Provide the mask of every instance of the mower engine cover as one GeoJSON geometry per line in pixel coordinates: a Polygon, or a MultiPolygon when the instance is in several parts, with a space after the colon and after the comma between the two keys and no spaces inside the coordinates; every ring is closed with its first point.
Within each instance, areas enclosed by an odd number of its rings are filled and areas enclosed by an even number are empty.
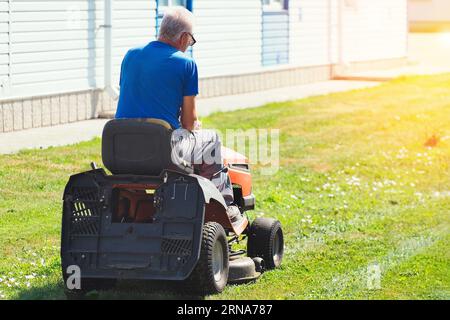
{"type": "Polygon", "coordinates": [[[222,197],[211,181],[198,176],[179,173],[165,170],[159,177],[132,175],[107,175],[102,168],[71,176],[64,192],[61,250],[61,257],[63,273],[73,264],[81,269],[81,278],[94,278],[161,280],[185,280],[191,273],[199,259],[205,208],[205,204],[214,201],[225,208],[225,204],[222,197]],[[149,192],[151,201],[146,203],[154,212],[150,220],[143,223],[115,221],[114,216],[117,211],[117,192],[121,189],[141,188],[142,192],[149,192]]]}

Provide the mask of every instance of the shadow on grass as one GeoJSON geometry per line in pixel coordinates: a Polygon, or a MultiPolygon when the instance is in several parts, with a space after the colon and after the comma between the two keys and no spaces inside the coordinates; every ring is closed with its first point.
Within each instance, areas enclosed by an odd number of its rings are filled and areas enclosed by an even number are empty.
{"type": "MultiPolygon", "coordinates": [[[[120,281],[114,289],[106,291],[93,291],[89,292],[83,297],[76,297],[76,299],[93,300],[203,300],[204,296],[189,294],[189,290],[184,287],[182,282],[152,281],[120,281]]],[[[62,281],[55,283],[50,283],[46,285],[24,289],[17,294],[13,299],[24,300],[63,300],[67,299],[62,281]]]]}
{"type": "Polygon", "coordinates": [[[63,283],[49,283],[45,285],[27,288],[20,291],[14,296],[11,298],[19,300],[59,300],[66,299],[64,292],[63,283]]]}

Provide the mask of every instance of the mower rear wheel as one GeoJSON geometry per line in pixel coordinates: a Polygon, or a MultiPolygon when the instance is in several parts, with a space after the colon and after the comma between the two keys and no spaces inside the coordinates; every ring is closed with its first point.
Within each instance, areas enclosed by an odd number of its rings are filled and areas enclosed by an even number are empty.
{"type": "Polygon", "coordinates": [[[251,224],[248,236],[247,249],[248,255],[252,258],[259,257],[263,259],[267,270],[278,268],[281,264],[284,251],[284,241],[281,223],[277,220],[269,218],[256,218],[251,224]]]}
{"type": "Polygon", "coordinates": [[[213,294],[222,292],[228,282],[229,266],[229,258],[227,237],[225,231],[221,225],[215,222],[209,222],[204,225],[202,238],[200,258],[196,266],[187,282],[192,291],[197,291],[201,294],[213,294]]]}

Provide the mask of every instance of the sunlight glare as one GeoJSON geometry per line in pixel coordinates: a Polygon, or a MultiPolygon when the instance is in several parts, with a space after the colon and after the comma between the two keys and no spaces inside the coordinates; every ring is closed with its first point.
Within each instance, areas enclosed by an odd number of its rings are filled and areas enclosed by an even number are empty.
{"type": "Polygon", "coordinates": [[[445,45],[445,48],[450,48],[450,32],[444,32],[439,35],[439,40],[444,47],[445,45]]]}

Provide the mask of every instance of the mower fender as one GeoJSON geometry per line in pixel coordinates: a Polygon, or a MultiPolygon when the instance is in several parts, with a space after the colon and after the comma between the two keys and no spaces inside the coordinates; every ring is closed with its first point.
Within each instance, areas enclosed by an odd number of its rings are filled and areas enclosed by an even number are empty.
{"type": "Polygon", "coordinates": [[[243,233],[247,227],[248,223],[247,218],[243,218],[237,224],[233,224],[230,219],[227,213],[227,206],[223,197],[214,184],[209,180],[200,176],[191,174],[190,176],[195,177],[203,193],[206,205],[205,210],[205,218],[204,222],[217,222],[222,225],[225,231],[235,233],[233,234],[239,235],[243,233]]]}
{"type": "Polygon", "coordinates": [[[192,174],[190,176],[194,177],[196,178],[198,183],[202,190],[205,201],[207,204],[211,203],[211,199],[216,201],[222,206],[225,211],[227,207],[227,206],[223,197],[214,184],[209,180],[201,176],[192,174]]]}

